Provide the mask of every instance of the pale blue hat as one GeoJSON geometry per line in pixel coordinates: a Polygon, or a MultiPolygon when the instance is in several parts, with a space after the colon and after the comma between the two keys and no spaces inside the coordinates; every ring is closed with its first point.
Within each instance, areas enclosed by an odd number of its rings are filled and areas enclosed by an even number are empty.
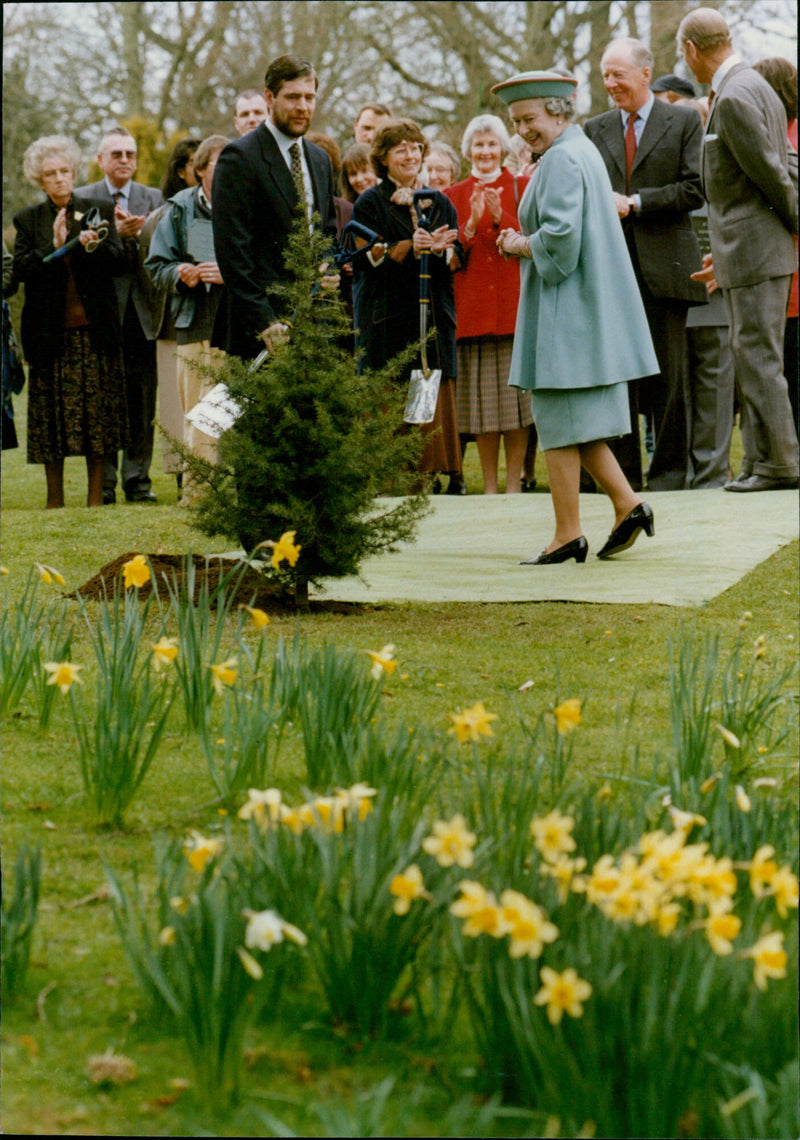
{"type": "Polygon", "coordinates": [[[516,101],[534,98],[562,97],[571,98],[576,90],[578,81],[574,78],[547,71],[530,71],[515,75],[491,88],[492,93],[497,95],[507,106],[516,101]]]}

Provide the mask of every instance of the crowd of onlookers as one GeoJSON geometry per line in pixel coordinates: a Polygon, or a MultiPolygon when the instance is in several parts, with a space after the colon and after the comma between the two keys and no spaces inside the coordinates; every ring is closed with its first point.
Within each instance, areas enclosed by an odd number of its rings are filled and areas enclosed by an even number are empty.
{"type": "MultiPolygon", "coordinates": [[[[601,257],[610,297],[620,276],[636,281],[652,368],[624,378],[625,430],[596,430],[608,445],[639,510],[638,491],[718,488],[741,491],[797,487],[797,71],[788,60],[775,58],[746,67],[734,53],[722,18],[701,8],[678,30],[678,46],[705,96],[686,77],[653,74],[653,56],[640,40],[613,40],[598,63],[613,108],[580,124],[575,114],[575,81],[563,71],[530,72],[497,86],[514,126],[496,114],[479,114],[464,128],[459,153],[380,101],[361,107],[346,145],[311,130],[318,80],[310,62],[283,55],[269,65],[263,90],[244,90],[235,101],[232,136],[186,137],[174,147],[160,189],[136,182],[137,142],[124,127],[107,130],[97,150],[101,180],[79,186],[82,155],[70,138],[46,135],[27,148],[23,174],[43,191],[43,200],[16,215],[14,254],[4,248],[4,297],[25,286],[20,335],[28,373],[28,461],[45,466],[48,507],[64,506],[64,457],[86,456],[89,505],[155,501],[150,474],[156,421],[190,449],[213,463],[217,443],[185,418],[213,385],[213,367],[228,353],[251,359],[291,337],[279,290],[286,240],[303,201],[310,221],[334,239],[352,218],[379,236],[376,245],[325,286],[338,288],[352,316],[359,368],[378,368],[420,337],[420,264],[429,280],[427,363],[440,374],[434,419],[420,429],[426,437],[419,468],[435,489],[464,495],[463,449],[475,441],[485,493],[497,493],[500,443],[505,449],[505,492],[534,490],[537,425],[548,424],[539,445],[549,455],[568,446],[556,441],[542,396],[544,363],[577,337],[563,283],[588,256],[601,257]],[[550,283],[547,268],[560,264],[564,233],[554,254],[554,218],[570,208],[575,185],[562,169],[569,139],[579,169],[584,152],[574,129],[591,142],[606,169],[599,192],[618,230],[599,253],[574,234],[577,262],[550,283]],[[741,475],[730,471],[731,434],[738,412],[745,451],[741,475]],[[523,335],[538,376],[518,379],[523,335]],[[536,327],[519,330],[517,308],[538,305],[536,327]],[[733,86],[750,119],[732,128],[733,86]],[[558,152],[561,183],[545,184],[558,152]]],[[[4,301],[3,448],[16,446],[10,395],[21,386],[20,354],[4,301]]],[[[577,349],[575,368],[603,369],[604,336],[618,353],[613,320],[577,349]]],[[[580,491],[605,490],[606,469],[578,438],[580,491]]],[[[175,473],[180,501],[190,503],[195,490],[167,442],[163,469],[175,473]]],[[[397,379],[406,384],[417,359],[397,379]]]]}

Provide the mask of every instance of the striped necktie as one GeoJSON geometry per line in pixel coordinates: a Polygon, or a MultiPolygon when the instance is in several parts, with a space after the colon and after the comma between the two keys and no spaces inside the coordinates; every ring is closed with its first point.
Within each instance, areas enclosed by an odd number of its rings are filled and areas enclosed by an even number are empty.
{"type": "Polygon", "coordinates": [[[289,149],[291,160],[291,175],[300,200],[305,204],[307,209],[306,189],[302,166],[299,141],[295,141],[291,145],[289,149]]]}

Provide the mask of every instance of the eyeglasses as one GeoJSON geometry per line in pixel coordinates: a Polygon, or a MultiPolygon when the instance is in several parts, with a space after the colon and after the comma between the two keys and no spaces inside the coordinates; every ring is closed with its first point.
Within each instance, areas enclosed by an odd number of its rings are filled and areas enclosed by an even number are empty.
{"type": "Polygon", "coordinates": [[[136,158],[137,151],[133,150],[128,150],[124,151],[120,150],[114,150],[109,153],[111,158],[119,160],[124,157],[130,159],[136,158]]]}

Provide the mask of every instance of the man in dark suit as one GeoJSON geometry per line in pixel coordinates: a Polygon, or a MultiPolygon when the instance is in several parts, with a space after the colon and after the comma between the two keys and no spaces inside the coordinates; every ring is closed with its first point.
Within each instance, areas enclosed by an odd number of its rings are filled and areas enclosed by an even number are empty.
{"type": "Polygon", "coordinates": [[[635,39],[614,40],[605,51],[601,64],[605,86],[617,107],[588,121],[584,129],[602,155],[611,180],[617,208],[646,311],[661,374],[630,386],[633,433],[615,445],[616,453],[632,485],[641,487],[642,477],[638,435],[638,396],[643,410],[651,411],[654,423],[654,451],[647,478],[651,490],[677,490],[687,487],[690,399],[685,325],[689,304],[704,304],[707,298],[690,276],[701,264],[700,250],[689,215],[703,203],[699,171],[702,124],[696,109],[656,100],[649,88],[654,62],[648,47],[635,39]]]}
{"type": "MultiPolygon", "coordinates": [[[[336,236],[333,172],[326,152],[303,138],[310,127],[315,107],[318,82],[312,63],[299,57],[285,54],[270,63],[265,78],[268,118],[249,133],[229,144],[218,156],[213,183],[213,226],[215,251],[224,284],[211,343],[244,359],[254,358],[263,347],[272,349],[286,339],[287,327],[280,319],[285,313],[285,302],[272,288],[286,278],[284,252],[297,216],[299,203],[304,200],[309,222],[314,211],[320,214],[322,231],[334,241],[336,236]]],[[[323,285],[334,285],[339,278],[323,279],[323,285]]]]}
{"type": "Polygon", "coordinates": [[[797,265],[794,235],[798,234],[798,197],[789,172],[785,108],[769,84],[733,52],[728,25],[716,9],[697,8],[682,20],[677,33],[678,46],[699,83],[710,83],[709,110],[702,156],[703,190],[708,201],[711,252],[707,268],[723,290],[730,320],[731,345],[740,400],[740,427],[744,452],[741,474],[724,487],[729,491],[742,492],[798,488],[798,443],[783,365],[783,336],[792,274],[797,265]]]}
{"type": "MultiPolygon", "coordinates": [[[[130,502],[155,502],[149,472],[153,451],[157,382],[156,359],[156,330],[153,326],[153,315],[139,280],[138,239],[147,214],[163,203],[162,192],[133,181],[137,160],[136,140],[124,128],[113,128],[103,139],[96,159],[105,176],[101,181],[77,188],[76,194],[114,203],[117,231],[130,258],[130,271],[114,278],[123,336],[123,347],[130,439],[129,448],[123,452],[121,478],[126,500],[130,502]]],[[[110,455],[105,458],[103,484],[103,500],[106,505],[115,502],[118,456],[110,455]]]]}

